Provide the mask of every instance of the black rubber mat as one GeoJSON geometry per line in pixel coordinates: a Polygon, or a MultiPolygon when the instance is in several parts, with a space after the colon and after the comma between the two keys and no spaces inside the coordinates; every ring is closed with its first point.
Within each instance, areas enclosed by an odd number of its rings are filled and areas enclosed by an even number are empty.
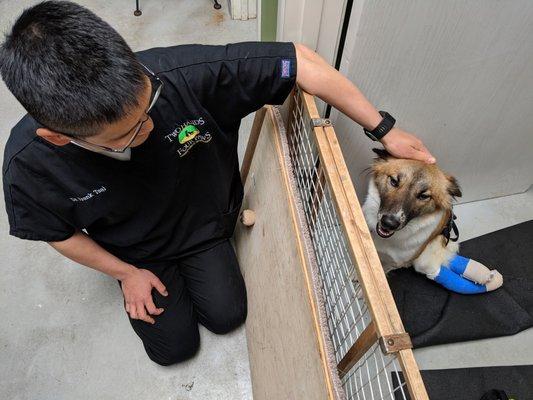
{"type": "MultiPolygon", "coordinates": [[[[503,390],[511,400],[533,400],[533,365],[513,366],[433,370],[421,371],[422,376],[426,389],[431,400],[479,400],[488,391],[494,389],[503,390]]],[[[404,400],[403,395],[400,390],[395,390],[395,400],[404,400]]],[[[393,372],[392,377],[394,389],[398,387],[398,376],[393,372]]],[[[406,393],[407,400],[410,400],[410,396],[406,393]]],[[[403,382],[403,377],[400,373],[400,378],[403,382]]]]}
{"type": "Polygon", "coordinates": [[[498,269],[504,277],[504,286],[493,292],[476,295],[461,295],[449,291],[410,268],[391,272],[388,276],[392,291],[406,330],[410,334],[415,348],[439,344],[465,341],[500,336],[511,335],[533,326],[533,220],[466,241],[461,244],[460,254],[477,260],[492,268],[498,269]]]}

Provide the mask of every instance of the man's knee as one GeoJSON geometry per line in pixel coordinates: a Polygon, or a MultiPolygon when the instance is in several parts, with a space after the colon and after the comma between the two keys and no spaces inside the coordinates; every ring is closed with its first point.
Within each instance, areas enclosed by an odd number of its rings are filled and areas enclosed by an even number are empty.
{"type": "Polygon", "coordinates": [[[188,360],[196,355],[200,346],[200,340],[199,335],[192,338],[185,343],[181,341],[175,341],[172,343],[165,343],[164,346],[145,345],[145,349],[147,354],[152,361],[163,366],[168,366],[188,360]]]}
{"type": "Polygon", "coordinates": [[[246,319],[247,311],[246,301],[242,301],[244,302],[237,307],[226,310],[221,310],[218,312],[213,312],[202,321],[203,325],[212,332],[216,334],[225,334],[230,332],[243,324],[246,319]]]}

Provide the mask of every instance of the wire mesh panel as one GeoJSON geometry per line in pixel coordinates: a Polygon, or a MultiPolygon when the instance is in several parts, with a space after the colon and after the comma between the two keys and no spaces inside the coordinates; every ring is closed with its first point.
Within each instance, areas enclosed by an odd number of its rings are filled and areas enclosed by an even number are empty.
{"type": "MultiPolygon", "coordinates": [[[[347,399],[409,399],[407,385],[398,358],[398,353],[384,354],[378,342],[373,320],[375,316],[368,304],[366,294],[368,290],[359,279],[348,239],[339,214],[335,191],[328,180],[328,167],[321,158],[320,146],[315,136],[315,127],[328,126],[328,121],[316,119],[316,115],[311,115],[301,92],[297,90],[289,110],[288,125],[288,144],[291,166],[303,210],[302,217],[309,233],[309,241],[316,261],[329,331],[335,358],[339,364],[345,359],[352,348],[360,346],[365,331],[370,333],[371,341],[351,367],[341,374],[341,380],[347,399]]],[[[418,399],[423,397],[411,396],[418,399]]]]}
{"type": "Polygon", "coordinates": [[[312,130],[310,118],[304,113],[302,103],[297,100],[293,113],[291,132],[288,138],[291,161],[304,211],[305,218],[322,280],[322,288],[328,319],[328,323],[337,361],[339,362],[369,323],[370,319],[368,308],[364,301],[361,288],[356,279],[354,267],[350,258],[345,239],[321,165],[316,142],[311,135],[312,130]]]}

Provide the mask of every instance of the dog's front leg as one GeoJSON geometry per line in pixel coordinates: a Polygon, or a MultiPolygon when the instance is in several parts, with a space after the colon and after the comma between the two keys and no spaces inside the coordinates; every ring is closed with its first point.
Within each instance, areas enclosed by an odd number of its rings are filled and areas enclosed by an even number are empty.
{"type": "Polygon", "coordinates": [[[497,270],[491,270],[479,262],[456,254],[449,262],[446,266],[456,273],[476,283],[483,284],[487,284],[501,281],[503,284],[503,279],[497,270]]]}
{"type": "Polygon", "coordinates": [[[431,278],[437,276],[440,270],[441,266],[446,265],[453,259],[457,252],[459,247],[457,243],[451,242],[446,246],[444,246],[442,236],[437,236],[428,244],[424,250],[413,262],[413,266],[416,271],[425,275],[431,278]]]}
{"type": "Polygon", "coordinates": [[[462,294],[474,294],[483,293],[497,289],[503,284],[503,278],[496,270],[492,271],[479,262],[457,255],[458,247],[457,243],[450,243],[445,247],[440,236],[433,240],[413,263],[416,271],[425,274],[428,278],[433,280],[440,284],[447,289],[462,294]]]}

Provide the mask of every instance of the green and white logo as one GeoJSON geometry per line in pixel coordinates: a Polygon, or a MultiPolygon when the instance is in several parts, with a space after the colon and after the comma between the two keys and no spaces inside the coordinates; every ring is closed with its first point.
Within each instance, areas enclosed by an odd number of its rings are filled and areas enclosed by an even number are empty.
{"type": "Polygon", "coordinates": [[[192,119],[176,125],[175,129],[164,137],[170,144],[176,141],[180,144],[177,149],[177,154],[181,157],[185,156],[194,145],[200,142],[207,143],[211,141],[212,137],[209,131],[206,131],[205,121],[202,116],[197,119],[193,120],[192,119]],[[199,130],[202,129],[202,132],[199,130]]]}
{"type": "Polygon", "coordinates": [[[195,137],[200,133],[199,129],[195,126],[191,124],[189,124],[184,127],[180,132],[178,136],[178,140],[180,144],[183,144],[191,140],[195,137]]]}

